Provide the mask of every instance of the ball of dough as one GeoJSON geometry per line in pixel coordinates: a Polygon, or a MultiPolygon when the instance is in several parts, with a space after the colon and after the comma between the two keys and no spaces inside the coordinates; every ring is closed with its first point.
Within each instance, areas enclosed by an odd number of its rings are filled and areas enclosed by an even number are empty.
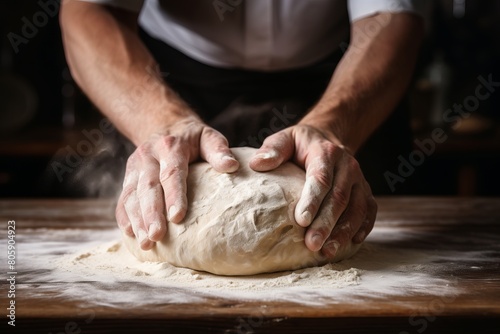
{"type": "Polygon", "coordinates": [[[334,259],[328,260],[319,252],[313,252],[307,249],[304,243],[305,228],[298,225],[294,219],[294,207],[300,196],[305,180],[305,172],[292,163],[286,163],[271,172],[256,172],[249,168],[248,164],[256,150],[252,148],[233,148],[232,152],[241,164],[239,170],[231,174],[221,174],[216,171],[206,162],[192,164],[189,169],[188,182],[188,212],[181,224],[168,223],[168,231],[163,240],[157,243],[152,250],[143,251],[134,238],[124,236],[124,242],[132,253],[141,261],[167,262],[173,265],[221,275],[247,275],[296,269],[338,261],[353,255],[359,247],[351,244],[336,254],[334,259]]]}

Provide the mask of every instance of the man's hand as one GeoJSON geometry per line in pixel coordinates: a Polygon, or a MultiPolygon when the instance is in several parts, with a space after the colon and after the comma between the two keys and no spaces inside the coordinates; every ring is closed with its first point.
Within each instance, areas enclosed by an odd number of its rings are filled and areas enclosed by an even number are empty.
{"type": "Polygon", "coordinates": [[[205,160],[219,172],[234,172],[240,166],[229,150],[227,140],[220,133],[204,124],[190,107],[164,81],[159,72],[157,63],[139,37],[137,26],[138,13],[99,4],[82,1],[66,1],[62,4],[60,17],[66,53],[73,77],[94,103],[114,124],[117,128],[138,147],[129,158],[122,191],[116,210],[116,216],[119,227],[129,236],[135,235],[143,250],[149,249],[166,234],[167,222],[178,223],[183,219],[187,210],[186,187],[188,164],[201,158],[205,160]]]}
{"type": "Polygon", "coordinates": [[[324,255],[331,257],[351,240],[356,243],[362,242],[372,229],[376,216],[377,206],[367,183],[355,158],[346,150],[345,146],[355,151],[361,146],[392,111],[397,104],[409,83],[424,30],[422,17],[409,13],[379,13],[352,22],[350,45],[336,69],[324,94],[298,125],[283,130],[267,138],[249,165],[256,171],[267,171],[275,168],[285,161],[292,160],[306,170],[306,182],[295,212],[295,218],[298,224],[308,228],[305,238],[306,246],[313,251],[322,250],[324,255]]]}
{"type": "Polygon", "coordinates": [[[276,168],[287,160],[292,160],[306,170],[306,181],[300,198],[295,209],[295,218],[298,224],[304,227],[308,227],[305,237],[306,246],[312,251],[321,251],[325,256],[332,258],[339,249],[346,246],[351,239],[354,243],[361,243],[373,228],[377,210],[377,205],[372,195],[370,187],[364,177],[357,161],[340,143],[331,136],[327,137],[324,133],[317,129],[308,125],[296,125],[281,131],[267,138],[250,163],[250,167],[257,171],[268,171],[276,168]]]}
{"type": "Polygon", "coordinates": [[[198,119],[188,119],[175,124],[173,128],[151,136],[149,140],[138,146],[136,150],[128,159],[122,192],[119,198],[116,210],[116,216],[119,227],[129,236],[135,235],[142,249],[147,250],[152,248],[155,242],[161,240],[166,232],[167,222],[178,223],[183,219],[187,211],[186,184],[189,163],[201,158],[205,160],[216,170],[222,173],[230,173],[236,171],[239,166],[228,147],[228,143],[225,137],[215,130],[207,126],[198,119]]]}

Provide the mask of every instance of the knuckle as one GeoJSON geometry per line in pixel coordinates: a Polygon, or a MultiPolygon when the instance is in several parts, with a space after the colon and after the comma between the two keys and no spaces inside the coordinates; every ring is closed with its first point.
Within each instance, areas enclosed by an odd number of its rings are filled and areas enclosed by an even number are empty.
{"type": "Polygon", "coordinates": [[[313,186],[317,187],[323,192],[331,188],[332,180],[331,173],[325,169],[321,168],[321,169],[316,170],[313,174],[314,181],[313,186]]]}
{"type": "Polygon", "coordinates": [[[336,161],[340,161],[346,157],[346,152],[343,146],[340,146],[329,141],[325,141],[323,145],[324,145],[324,150],[326,154],[332,162],[336,161]]]}
{"type": "Polygon", "coordinates": [[[159,181],[160,180],[156,179],[150,175],[141,178],[138,187],[139,196],[141,196],[148,192],[149,190],[154,189],[158,185],[159,181]]]}
{"type": "Polygon", "coordinates": [[[142,158],[147,157],[151,155],[151,148],[149,144],[147,143],[145,143],[138,146],[135,152],[135,155],[142,159],[142,158]]]}
{"type": "Polygon", "coordinates": [[[179,141],[178,138],[172,135],[166,135],[159,138],[161,139],[157,140],[159,141],[160,145],[168,149],[170,149],[174,147],[178,142],[179,141]]]}
{"type": "Polygon", "coordinates": [[[353,235],[353,228],[352,223],[348,220],[344,220],[338,227],[335,231],[335,236],[337,240],[346,240],[350,239],[353,235]]]}
{"type": "Polygon", "coordinates": [[[351,238],[354,233],[353,232],[353,228],[352,224],[349,220],[345,219],[341,219],[334,229],[333,229],[331,237],[336,240],[340,241],[340,243],[342,243],[346,242],[351,238]]]}
{"type": "Polygon", "coordinates": [[[351,171],[361,171],[360,165],[358,161],[354,158],[352,157],[350,157],[348,161],[348,166],[351,171]]]}
{"type": "Polygon", "coordinates": [[[287,140],[290,139],[289,131],[286,129],[275,133],[270,136],[269,137],[279,141],[282,142],[287,140]]]}
{"type": "Polygon", "coordinates": [[[322,190],[326,190],[330,189],[333,181],[333,168],[331,168],[329,164],[322,159],[316,156],[311,162],[308,168],[308,170],[312,177],[313,177],[311,186],[318,186],[322,190]]]}
{"type": "Polygon", "coordinates": [[[182,175],[183,171],[181,167],[176,164],[172,164],[174,165],[168,165],[163,169],[160,172],[160,180],[162,183],[167,181],[173,177],[177,175],[182,175]]]}
{"type": "Polygon", "coordinates": [[[119,201],[124,207],[128,204],[132,194],[135,190],[135,188],[131,187],[127,187],[125,188],[124,188],[120,196],[120,200],[119,201]]]}
{"type": "Polygon", "coordinates": [[[322,150],[324,155],[328,157],[332,157],[335,155],[336,155],[339,150],[339,149],[336,145],[329,141],[324,141],[322,144],[322,150]]]}
{"type": "Polygon", "coordinates": [[[335,206],[340,207],[344,207],[344,208],[348,205],[349,201],[349,196],[347,191],[342,188],[336,187],[334,187],[332,195],[333,202],[335,206]]]}
{"type": "Polygon", "coordinates": [[[151,177],[145,178],[147,179],[143,181],[144,187],[149,190],[152,189],[156,188],[157,185],[159,180],[156,179],[151,177]]]}
{"type": "Polygon", "coordinates": [[[222,137],[221,133],[218,131],[210,127],[204,127],[203,131],[203,135],[212,138],[217,138],[222,137]]]}
{"type": "Polygon", "coordinates": [[[137,187],[138,191],[140,188],[141,192],[143,192],[150,189],[155,188],[158,183],[158,177],[155,177],[155,173],[151,172],[144,173],[141,173],[137,187]]]}

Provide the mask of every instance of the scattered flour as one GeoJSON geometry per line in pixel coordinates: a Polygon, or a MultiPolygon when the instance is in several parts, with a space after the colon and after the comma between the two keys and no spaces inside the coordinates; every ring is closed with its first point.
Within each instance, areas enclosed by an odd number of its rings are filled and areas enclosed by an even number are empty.
{"type": "MultiPolygon", "coordinates": [[[[437,249],[430,242],[439,232],[416,232],[410,227],[384,227],[377,226],[357,254],[348,260],[323,266],[285,272],[252,276],[224,277],[182,268],[177,268],[165,263],[139,262],[120,243],[120,233],[115,229],[99,230],[65,229],[57,230],[41,229],[23,230],[18,236],[18,272],[23,274],[20,289],[30,289],[30,294],[43,296],[49,291],[63,297],[90,303],[110,306],[163,304],[168,303],[193,303],[207,301],[214,297],[240,301],[251,300],[263,302],[270,301],[285,301],[316,306],[349,302],[356,303],[362,308],[366,298],[385,299],[391,296],[426,295],[441,296],[454,296],[460,293],[454,271],[471,270],[487,262],[498,260],[491,248],[488,252],[470,239],[452,242],[466,242],[472,245],[469,251],[458,251],[445,247],[437,249]],[[415,248],[407,248],[411,239],[415,248]]],[[[488,239],[488,235],[478,235],[483,242],[488,239]]],[[[0,252],[0,262],[5,258],[6,252],[0,252]]]]}
{"type": "Polygon", "coordinates": [[[336,288],[359,284],[360,270],[352,268],[341,270],[333,264],[293,271],[249,276],[220,276],[184,268],[175,267],[167,263],[141,262],[131,255],[127,249],[122,245],[120,240],[95,247],[77,255],[68,255],[56,261],[57,265],[71,272],[77,271],[81,273],[86,272],[91,275],[95,274],[97,268],[105,270],[107,274],[112,274],[115,279],[129,280],[135,277],[140,277],[141,282],[180,288],[203,289],[207,291],[215,291],[220,289],[246,291],[259,291],[283,287],[336,288]]]}

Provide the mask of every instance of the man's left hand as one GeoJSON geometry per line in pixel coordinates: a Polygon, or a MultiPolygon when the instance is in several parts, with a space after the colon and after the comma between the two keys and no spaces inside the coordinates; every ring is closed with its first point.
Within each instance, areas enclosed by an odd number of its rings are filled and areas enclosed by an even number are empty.
{"type": "Polygon", "coordinates": [[[340,249],[346,247],[351,240],[355,243],[361,243],[372,230],[377,212],[377,206],[369,185],[365,179],[357,161],[334,136],[329,136],[314,127],[299,124],[283,130],[268,137],[250,162],[250,167],[256,171],[268,171],[276,168],[286,161],[290,160],[306,170],[306,180],[299,200],[295,209],[295,220],[300,226],[308,227],[305,237],[306,246],[312,251],[320,251],[329,258],[333,258],[340,249]]]}

